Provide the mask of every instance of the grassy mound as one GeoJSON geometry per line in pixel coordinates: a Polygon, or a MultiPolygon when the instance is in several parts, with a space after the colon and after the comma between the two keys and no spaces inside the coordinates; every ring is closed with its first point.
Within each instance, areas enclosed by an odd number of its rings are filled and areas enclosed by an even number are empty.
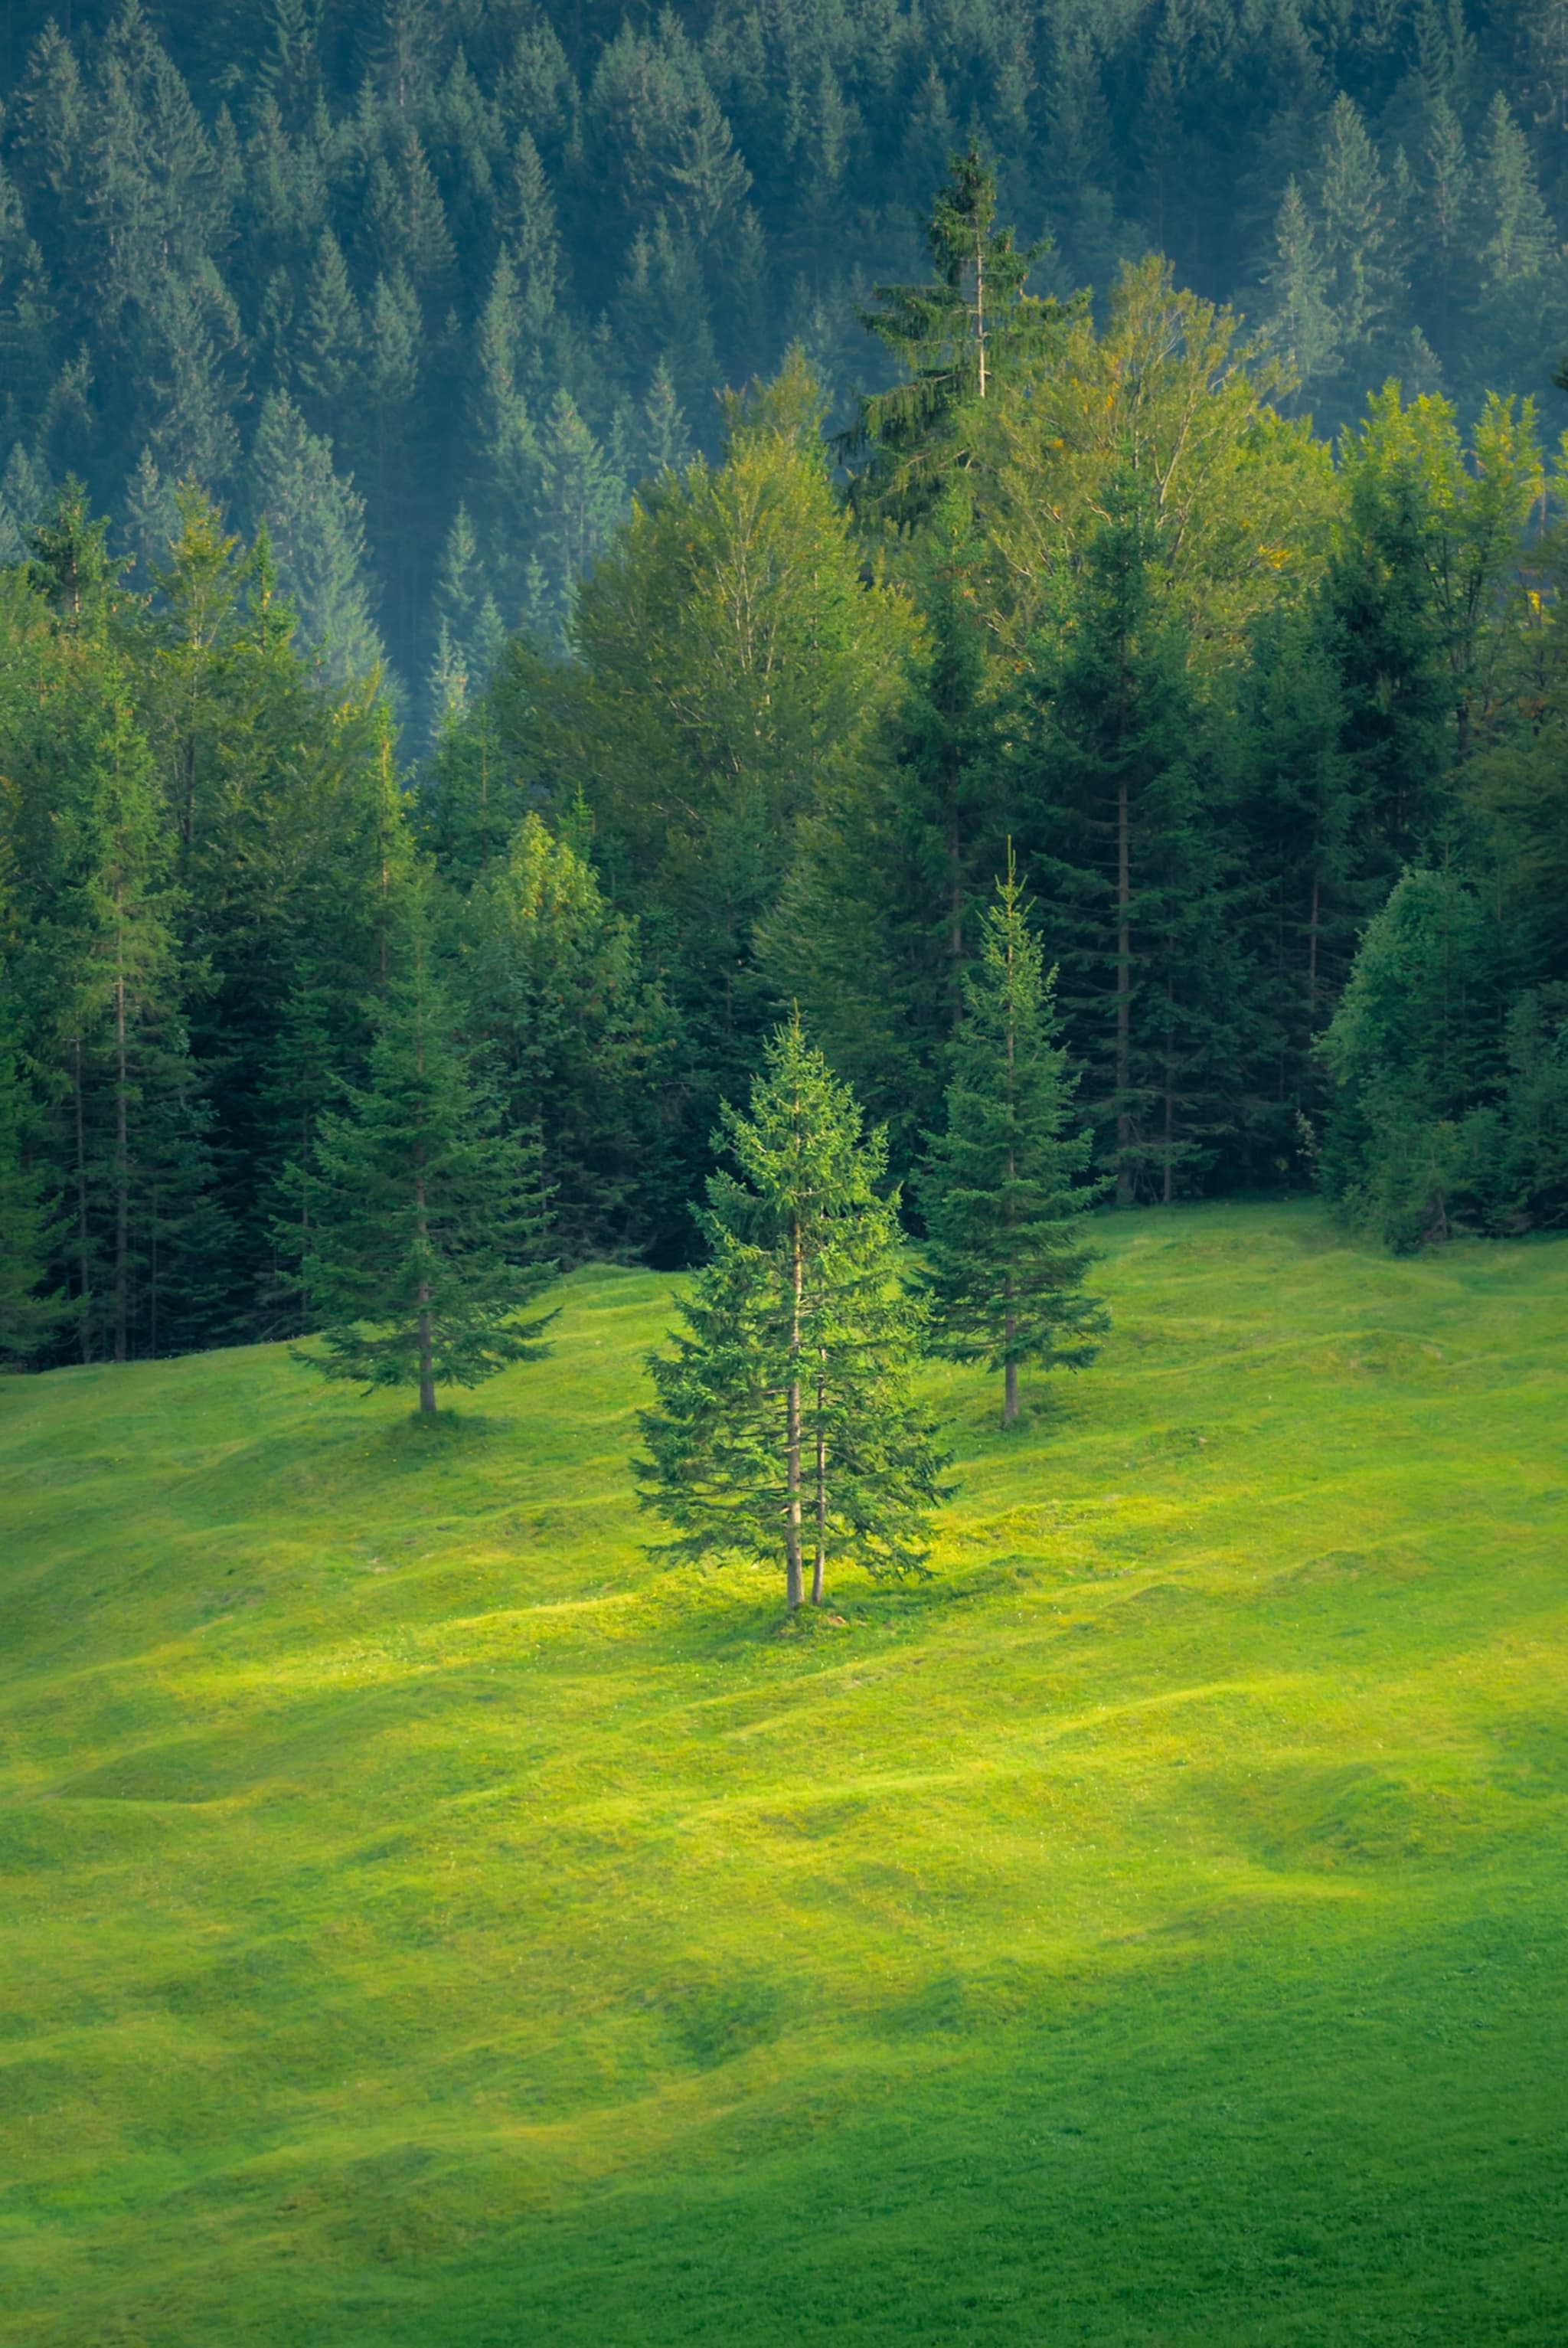
{"type": "Polygon", "coordinates": [[[784,1632],[776,1578],[651,1566],[625,1479],[641,1353],[667,1315],[667,1282],[602,1272],[569,1282],[555,1360],[509,1375],[436,1429],[309,1380],[280,1348],[0,1385],[0,2297],[16,2348],[611,2348],[611,2343],[1542,2342],[1568,2338],[1568,1243],[1382,1262],[1344,1248],[1314,1210],[1239,1208],[1113,1220],[1104,1229],[1116,1332],[1102,1365],[1004,1439],[989,1381],[948,1377],[962,1479],[931,1583],[903,1594],[843,1582],[829,1616],[784,1632]]]}

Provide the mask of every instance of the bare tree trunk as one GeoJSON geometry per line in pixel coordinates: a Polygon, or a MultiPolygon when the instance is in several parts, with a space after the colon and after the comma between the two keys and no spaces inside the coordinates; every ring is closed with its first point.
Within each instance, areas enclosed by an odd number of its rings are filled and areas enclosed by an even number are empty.
{"type": "Polygon", "coordinates": [[[802,1416],[799,1369],[801,1311],[804,1282],[803,1237],[798,1219],[794,1226],[794,1296],[791,1343],[791,1373],[787,1391],[786,1416],[786,1608],[791,1614],[797,1611],[804,1598],[801,1482],[802,1416]]]}
{"type": "Polygon", "coordinates": [[[88,1365],[92,1357],[90,1250],[85,1135],[85,1114],[81,1036],[79,1025],[73,1037],[73,1074],[79,1280],[81,1309],[79,1344],[82,1363],[88,1365]]]}
{"type": "MultiPolygon", "coordinates": [[[[1004,1357],[1004,1427],[1016,1422],[1018,1408],[1018,1365],[1013,1350],[1017,1331],[1017,1317],[1014,1309],[1014,1280],[1010,1268],[1005,1282],[1004,1357]]],[[[1016,1005],[1013,990],[1013,937],[1009,920],[1007,953],[1009,986],[1006,1059],[1009,1116],[1016,1114],[1016,1005]]],[[[1008,1187],[1007,1220],[1010,1236],[1015,1215],[1016,1152],[1009,1145],[1006,1166],[1008,1187]]],[[[1015,876],[1012,846],[1009,839],[1008,877],[1010,889],[1015,876]]],[[[1009,916],[1013,901],[1009,899],[1009,916]]]]}
{"type": "Polygon", "coordinates": [[[118,1365],[127,1361],[128,1346],[128,1247],[129,1203],[128,1058],[124,967],[117,973],[115,996],[117,1069],[115,1183],[116,1187],[116,1233],[113,1314],[114,1318],[113,1355],[118,1365]]]}
{"type": "Polygon", "coordinates": [[[428,1284],[422,1282],[419,1292],[419,1309],[417,1320],[417,1338],[419,1355],[419,1411],[422,1416],[435,1416],[437,1408],[433,1367],[433,1350],[428,1284]]]}
{"type": "Polygon", "coordinates": [[[1118,872],[1117,893],[1118,921],[1115,1078],[1118,1102],[1117,1123],[1118,1153],[1117,1203],[1131,1204],[1133,1193],[1132,1174],[1130,1159],[1132,1138],[1132,1123],[1127,1101],[1130,1086],[1131,922],[1130,847],[1130,810],[1128,785],[1124,773],[1118,785],[1118,872]]]}
{"type": "Polygon", "coordinates": [[[976,268],[976,332],[979,357],[979,396],[983,400],[987,395],[987,334],[985,315],[985,261],[983,243],[977,247],[976,268]]]}
{"type": "Polygon", "coordinates": [[[817,1385],[817,1422],[815,1446],[815,1509],[816,1533],[811,1597],[814,1605],[822,1605],[825,1594],[825,1552],[827,1505],[825,1421],[825,1359],[824,1355],[824,1366],[819,1368],[817,1385]]]}

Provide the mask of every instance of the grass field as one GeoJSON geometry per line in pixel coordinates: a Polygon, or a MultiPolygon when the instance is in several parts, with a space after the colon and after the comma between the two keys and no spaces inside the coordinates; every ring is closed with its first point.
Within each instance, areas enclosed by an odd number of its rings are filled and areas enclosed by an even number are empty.
{"type": "Polygon", "coordinates": [[[624,1272],[572,1280],[553,1362],[507,1375],[436,1429],[306,1377],[280,1348],[0,1384],[0,2337],[24,2348],[603,2348],[671,2343],[1564,2343],[1568,2325],[1568,1243],[1479,1247],[1400,1262],[1348,1250],[1311,1207],[1124,1217],[1103,1229],[1116,1332],[1101,1365],[1004,1439],[989,1382],[944,1373],[961,1479],[929,1584],[902,1594],[845,1582],[829,1619],[783,1632],[778,1580],[651,1565],[625,1479],[641,1354],[668,1314],[668,1283],[624,1272]]]}

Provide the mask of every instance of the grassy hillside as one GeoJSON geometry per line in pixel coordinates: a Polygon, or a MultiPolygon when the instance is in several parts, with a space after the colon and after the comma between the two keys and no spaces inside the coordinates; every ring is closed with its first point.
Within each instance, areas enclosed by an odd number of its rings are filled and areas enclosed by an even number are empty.
{"type": "Polygon", "coordinates": [[[428,1435],[391,1404],[319,1387],[276,1349],[0,1385],[0,2295],[16,2348],[544,2348],[667,2343],[1553,2342],[1568,2337],[1568,1243],[1481,1249],[1399,1263],[1347,1251],[1312,1210],[1229,1209],[1116,1220],[1105,1228],[1117,1331],[1102,1365],[1005,1441],[985,1381],[951,1375],[962,1479],[932,1583],[907,1595],[843,1585],[832,1618],[782,1636],[775,1581],[651,1567],[625,1482],[639,1357],[668,1310],[660,1279],[603,1272],[570,1282],[555,1361],[511,1375],[428,1435]]]}

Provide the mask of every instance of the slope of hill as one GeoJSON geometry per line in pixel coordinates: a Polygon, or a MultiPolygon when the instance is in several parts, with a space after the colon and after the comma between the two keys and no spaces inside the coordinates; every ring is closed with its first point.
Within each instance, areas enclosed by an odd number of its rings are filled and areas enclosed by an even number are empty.
{"type": "Polygon", "coordinates": [[[1568,1673],[1568,1244],[1471,1248],[1397,1262],[1345,1249],[1314,1210],[1232,1208],[1121,1218],[1104,1229],[1117,1331],[1102,1365],[1005,1442],[978,1376],[949,1377],[961,1478],[931,1583],[903,1594],[845,1583],[829,1617],[784,1635],[772,1580],[666,1571],[646,1559],[625,1479],[641,1353],[665,1317],[667,1282],[607,1271],[572,1280],[555,1362],[512,1375],[430,1434],[390,1403],[319,1388],[275,1348],[0,1385],[1,2296],[16,2348],[522,2347],[522,2343],[1560,2342],[1566,2335],[1568,1673]]]}

